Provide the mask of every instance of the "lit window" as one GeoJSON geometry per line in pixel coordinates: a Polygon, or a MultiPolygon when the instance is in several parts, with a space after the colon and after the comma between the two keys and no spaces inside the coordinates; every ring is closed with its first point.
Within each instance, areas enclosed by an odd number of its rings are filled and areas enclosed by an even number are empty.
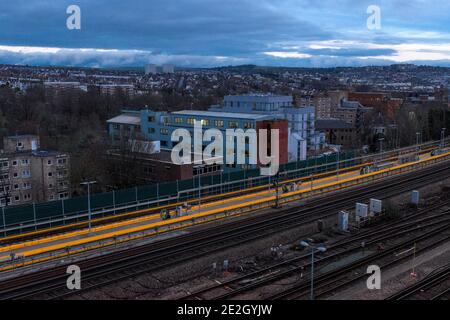
{"type": "Polygon", "coordinates": [[[237,121],[229,121],[229,128],[238,128],[239,125],[237,121]]]}
{"type": "Polygon", "coordinates": [[[254,128],[254,124],[251,122],[245,122],[244,125],[244,129],[252,129],[254,128]]]}
{"type": "Polygon", "coordinates": [[[214,120],[214,126],[217,127],[223,127],[224,123],[224,121],[222,120],[214,120]]]}

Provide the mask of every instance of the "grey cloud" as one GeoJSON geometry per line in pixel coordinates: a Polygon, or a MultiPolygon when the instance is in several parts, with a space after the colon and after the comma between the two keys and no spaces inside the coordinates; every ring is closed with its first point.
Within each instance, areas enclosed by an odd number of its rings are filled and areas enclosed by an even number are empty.
{"type": "MultiPolygon", "coordinates": [[[[42,47],[119,49],[117,53],[92,51],[86,52],[61,51],[56,54],[39,53],[26,55],[7,52],[0,53],[0,62],[12,63],[85,65],[89,66],[138,65],[149,61],[162,60],[184,65],[208,66],[245,63],[295,65],[303,64],[326,65],[337,63],[351,64],[372,63],[359,57],[387,56],[395,54],[394,50],[357,48],[327,49],[313,50],[308,48],[308,41],[333,40],[352,40],[382,44],[398,44],[418,41],[404,36],[394,36],[391,30],[419,30],[441,32],[450,34],[450,2],[446,0],[437,0],[431,5],[419,0],[380,0],[376,2],[382,9],[383,29],[372,33],[365,28],[367,5],[374,4],[372,0],[210,0],[21,0],[9,1],[3,0],[0,4],[0,45],[38,46],[42,47]],[[312,59],[285,59],[263,56],[262,52],[288,50],[281,43],[298,43],[299,51],[313,55],[312,59]],[[80,5],[82,12],[82,30],[69,32],[66,27],[66,7],[72,4],[80,5]]],[[[450,39],[425,39],[421,42],[439,41],[450,44],[450,39]]],[[[373,63],[389,63],[385,61],[373,60],[373,63]]]]}

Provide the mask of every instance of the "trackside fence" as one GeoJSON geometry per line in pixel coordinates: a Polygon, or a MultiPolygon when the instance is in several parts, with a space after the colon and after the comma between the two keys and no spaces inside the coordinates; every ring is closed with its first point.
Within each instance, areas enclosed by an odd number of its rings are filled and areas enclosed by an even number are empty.
{"type": "MultiPolygon", "coordinates": [[[[160,183],[102,193],[91,194],[92,219],[94,218],[169,204],[205,196],[240,190],[247,188],[274,184],[274,179],[285,180],[306,177],[320,173],[342,169],[371,161],[375,161],[413,150],[414,146],[385,152],[380,157],[380,154],[362,155],[355,151],[351,151],[320,156],[303,161],[291,162],[280,166],[278,176],[260,176],[260,169],[255,169],[223,173],[215,175],[197,176],[191,179],[160,183]]],[[[0,208],[0,237],[22,232],[64,225],[70,223],[86,221],[88,217],[88,196],[82,196],[63,200],[46,202],[27,205],[0,208]]],[[[440,142],[429,142],[422,145],[422,148],[434,146],[440,142]]]]}

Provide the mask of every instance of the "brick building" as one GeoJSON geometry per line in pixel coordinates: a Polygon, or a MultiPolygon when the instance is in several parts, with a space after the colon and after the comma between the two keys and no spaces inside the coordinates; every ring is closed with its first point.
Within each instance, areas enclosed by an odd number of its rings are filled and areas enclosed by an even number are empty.
{"type": "Polygon", "coordinates": [[[353,101],[357,101],[363,105],[367,107],[373,108],[376,112],[380,113],[385,117],[390,120],[394,120],[396,111],[399,109],[403,102],[403,99],[397,98],[392,97],[392,93],[380,92],[348,92],[348,100],[353,101]]]}
{"type": "Polygon", "coordinates": [[[70,197],[70,158],[67,154],[54,151],[46,151],[40,150],[39,141],[39,137],[32,135],[21,135],[15,136],[5,137],[3,141],[4,148],[0,154],[0,206],[18,205],[36,202],[64,199],[70,197]]]}
{"type": "Polygon", "coordinates": [[[360,144],[359,137],[356,129],[353,125],[342,120],[334,119],[325,119],[323,120],[318,120],[316,123],[316,128],[324,133],[325,131],[326,141],[328,144],[337,145],[341,145],[345,149],[352,149],[356,146],[360,144]]]}

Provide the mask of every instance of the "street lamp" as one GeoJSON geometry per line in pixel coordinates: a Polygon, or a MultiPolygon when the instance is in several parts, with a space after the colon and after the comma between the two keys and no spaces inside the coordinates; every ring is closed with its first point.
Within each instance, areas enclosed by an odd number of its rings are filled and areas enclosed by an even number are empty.
{"type": "Polygon", "coordinates": [[[445,146],[445,141],[444,143],[445,135],[446,128],[442,128],[441,131],[441,148],[443,149],[445,146]]]}
{"type": "Polygon", "coordinates": [[[340,165],[340,148],[337,153],[337,179],[339,182],[339,173],[340,167],[339,169],[340,165]]]}
{"type": "Polygon", "coordinates": [[[91,203],[90,190],[90,186],[91,184],[95,184],[98,182],[96,181],[88,181],[80,183],[80,185],[87,185],[88,195],[88,221],[89,231],[91,231],[91,214],[92,216],[91,209],[91,203]]]}
{"type": "Polygon", "coordinates": [[[206,174],[205,166],[202,165],[197,167],[198,183],[198,212],[200,212],[201,208],[201,177],[206,174]]]}
{"type": "Polygon", "coordinates": [[[382,138],[379,138],[380,146],[380,162],[384,161],[383,160],[383,141],[386,139],[382,138]]]}
{"type": "Polygon", "coordinates": [[[421,133],[420,132],[416,132],[416,139],[417,151],[420,151],[420,142],[418,142],[422,139],[419,140],[419,137],[421,137],[421,133]]]}
{"type": "Polygon", "coordinates": [[[274,208],[279,208],[281,207],[279,203],[279,181],[280,179],[279,172],[278,170],[275,176],[275,185],[276,199],[276,203],[274,208]]]}
{"type": "Polygon", "coordinates": [[[315,252],[324,252],[328,249],[323,245],[314,246],[305,241],[301,241],[300,244],[304,247],[310,248],[311,250],[311,280],[310,295],[310,299],[314,301],[314,256],[315,252]]]}

